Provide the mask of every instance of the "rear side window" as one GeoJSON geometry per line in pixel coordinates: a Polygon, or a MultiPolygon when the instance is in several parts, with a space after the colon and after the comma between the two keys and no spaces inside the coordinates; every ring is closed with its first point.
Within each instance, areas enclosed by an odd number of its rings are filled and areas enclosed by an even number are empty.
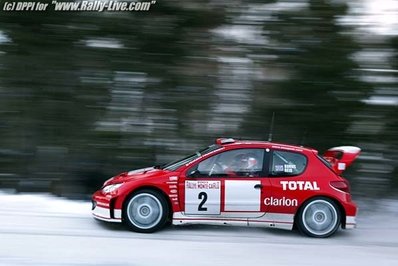
{"type": "Polygon", "coordinates": [[[284,151],[274,150],[272,154],[271,170],[270,172],[271,176],[294,176],[303,173],[306,167],[307,163],[307,157],[302,154],[295,152],[284,151]]]}

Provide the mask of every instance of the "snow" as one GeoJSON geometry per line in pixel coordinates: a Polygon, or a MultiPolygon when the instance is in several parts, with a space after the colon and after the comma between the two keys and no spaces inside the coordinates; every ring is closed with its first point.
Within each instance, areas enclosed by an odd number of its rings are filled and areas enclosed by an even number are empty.
{"type": "Polygon", "coordinates": [[[94,220],[91,216],[91,203],[87,201],[73,201],[44,194],[8,194],[0,191],[0,265],[153,265],[230,265],[330,265],[398,265],[398,202],[394,200],[386,200],[376,204],[372,201],[361,201],[358,228],[353,230],[341,230],[333,237],[325,239],[316,239],[304,237],[296,232],[278,230],[241,227],[190,226],[170,227],[153,234],[139,234],[128,231],[121,224],[108,224],[94,220]]]}
{"type": "Polygon", "coordinates": [[[376,1],[372,0],[357,0],[348,2],[349,8],[349,14],[339,19],[343,24],[354,25],[359,29],[373,34],[382,35],[388,35],[392,36],[398,34],[397,28],[398,24],[398,0],[380,0],[376,1]]]}

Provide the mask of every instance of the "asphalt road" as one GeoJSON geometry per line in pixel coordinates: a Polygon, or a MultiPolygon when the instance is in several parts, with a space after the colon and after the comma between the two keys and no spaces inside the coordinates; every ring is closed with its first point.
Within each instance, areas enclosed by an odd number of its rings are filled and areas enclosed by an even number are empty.
{"type": "Polygon", "coordinates": [[[89,202],[72,201],[47,195],[14,195],[0,192],[0,265],[153,265],[185,265],[189,266],[202,265],[308,265],[368,265],[387,266],[398,265],[398,201],[385,200],[378,204],[363,201],[360,205],[362,211],[358,218],[358,228],[353,230],[341,230],[333,237],[325,239],[315,239],[305,237],[296,232],[268,229],[240,227],[193,226],[171,227],[153,234],[140,234],[131,232],[117,224],[108,224],[94,220],[91,216],[89,202]]]}

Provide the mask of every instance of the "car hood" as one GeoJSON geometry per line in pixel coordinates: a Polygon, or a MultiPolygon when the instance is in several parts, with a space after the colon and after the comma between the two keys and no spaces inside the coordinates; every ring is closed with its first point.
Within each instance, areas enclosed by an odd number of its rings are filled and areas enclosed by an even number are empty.
{"type": "Polygon", "coordinates": [[[154,167],[146,167],[148,168],[143,168],[121,173],[107,180],[104,184],[104,186],[105,186],[117,183],[127,182],[133,180],[144,178],[154,177],[158,176],[162,176],[167,173],[171,173],[168,171],[166,171],[162,169],[158,169],[154,167]]]}

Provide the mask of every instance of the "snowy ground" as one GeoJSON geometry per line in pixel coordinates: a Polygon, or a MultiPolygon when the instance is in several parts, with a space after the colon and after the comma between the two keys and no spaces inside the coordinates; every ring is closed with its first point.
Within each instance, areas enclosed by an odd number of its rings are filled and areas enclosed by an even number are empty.
{"type": "Polygon", "coordinates": [[[154,234],[139,234],[128,231],[122,226],[115,224],[107,224],[96,221],[91,217],[90,202],[73,201],[42,194],[23,194],[17,195],[0,192],[0,265],[153,265],[187,265],[191,266],[202,265],[296,265],[350,265],[378,265],[398,265],[398,202],[385,200],[379,205],[370,206],[366,203],[362,203],[360,216],[357,229],[344,231],[340,230],[335,236],[327,239],[316,239],[304,237],[296,232],[278,230],[240,227],[220,227],[198,226],[171,227],[154,234]]]}

